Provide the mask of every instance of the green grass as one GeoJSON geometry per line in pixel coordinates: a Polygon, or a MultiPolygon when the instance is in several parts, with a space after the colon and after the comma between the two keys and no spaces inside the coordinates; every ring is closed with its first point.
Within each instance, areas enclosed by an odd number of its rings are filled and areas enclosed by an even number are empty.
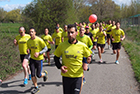
{"type": "Polygon", "coordinates": [[[18,30],[21,25],[22,27],[22,24],[20,23],[0,23],[0,32],[5,33],[18,33],[18,30]]]}
{"type": "Polygon", "coordinates": [[[0,40],[1,40],[0,47],[0,79],[5,80],[8,76],[13,74],[19,70],[21,70],[21,66],[19,54],[18,47],[15,47],[13,43],[13,39],[15,38],[16,34],[12,33],[0,33],[0,37],[1,35],[0,40]]]}
{"type": "Polygon", "coordinates": [[[140,34],[139,33],[140,31],[138,31],[134,28],[129,28],[131,27],[127,28],[126,32],[125,30],[126,35],[126,39],[122,42],[122,44],[124,47],[130,58],[133,70],[134,70],[135,76],[138,82],[140,82],[140,34]]]}

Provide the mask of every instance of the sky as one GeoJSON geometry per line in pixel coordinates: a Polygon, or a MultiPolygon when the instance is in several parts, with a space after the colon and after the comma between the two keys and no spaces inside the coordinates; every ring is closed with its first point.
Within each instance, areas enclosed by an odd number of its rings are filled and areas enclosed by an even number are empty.
{"type": "MultiPolygon", "coordinates": [[[[0,0],[0,7],[4,9],[6,11],[10,11],[14,9],[16,9],[20,7],[24,7],[28,4],[34,0],[0,0]]],[[[124,4],[128,4],[132,1],[130,0],[111,0],[114,1],[116,4],[120,5],[124,4]]]]}

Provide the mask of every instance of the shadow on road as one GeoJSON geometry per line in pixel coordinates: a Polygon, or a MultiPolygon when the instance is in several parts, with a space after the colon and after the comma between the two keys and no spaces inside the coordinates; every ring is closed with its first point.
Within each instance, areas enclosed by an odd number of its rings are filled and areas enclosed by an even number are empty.
{"type": "Polygon", "coordinates": [[[44,87],[46,85],[54,85],[58,86],[62,85],[62,82],[49,82],[43,83],[45,82],[41,82],[37,84],[40,85],[44,87]]]}
{"type": "MultiPolygon", "coordinates": [[[[22,80],[16,80],[18,81],[13,81],[5,83],[2,83],[0,86],[2,88],[3,88],[16,87],[18,86],[23,87],[25,86],[23,84],[17,85],[9,85],[16,82],[24,81],[22,80]]],[[[1,94],[1,93],[0,92],[0,94],[1,94]]],[[[4,92],[4,94],[5,94],[5,93],[4,92]]]]}

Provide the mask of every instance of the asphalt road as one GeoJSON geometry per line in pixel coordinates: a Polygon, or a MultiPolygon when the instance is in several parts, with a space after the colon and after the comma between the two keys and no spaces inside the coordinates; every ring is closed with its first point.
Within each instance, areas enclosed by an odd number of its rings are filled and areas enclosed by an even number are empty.
{"type": "MultiPolygon", "coordinates": [[[[122,47],[119,60],[120,64],[118,65],[115,64],[115,59],[116,55],[114,55],[113,56],[111,48],[109,51],[105,46],[105,52],[106,53],[102,54],[103,60],[105,63],[101,64],[97,64],[99,60],[98,55],[96,50],[95,53],[94,59],[90,65],[90,71],[83,73],[85,74],[86,82],[83,87],[82,90],[81,94],[140,94],[137,81],[136,81],[134,77],[134,73],[132,69],[128,55],[127,55],[122,47]]],[[[60,70],[57,69],[54,64],[53,57],[52,55],[51,57],[51,61],[52,65],[50,66],[49,67],[47,63],[44,63],[44,65],[43,70],[47,70],[48,72],[48,78],[47,82],[43,82],[43,80],[42,78],[38,79],[38,84],[40,88],[40,91],[36,94],[63,94],[62,83],[62,78],[60,74],[60,70]]],[[[30,92],[33,87],[32,81],[29,81],[28,86],[27,84],[25,88],[23,85],[23,72],[15,76],[11,79],[7,81],[4,81],[0,87],[0,94],[31,94],[30,92]]]]}

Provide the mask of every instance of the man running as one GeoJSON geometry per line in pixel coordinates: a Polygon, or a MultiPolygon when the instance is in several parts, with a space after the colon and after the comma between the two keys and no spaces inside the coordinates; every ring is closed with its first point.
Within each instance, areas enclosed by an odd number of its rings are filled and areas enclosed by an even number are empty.
{"type": "MultiPolygon", "coordinates": [[[[32,81],[35,87],[34,90],[36,92],[40,91],[39,90],[39,88],[37,84],[37,77],[40,78],[44,77],[43,78],[43,80],[46,81],[47,79],[47,74],[48,74],[46,70],[42,73],[43,62],[44,56],[43,58],[43,53],[45,53],[48,49],[45,43],[42,39],[37,36],[36,37],[36,32],[35,28],[30,28],[30,31],[29,31],[31,38],[27,41],[27,45],[30,51],[30,61],[29,59],[30,63],[29,65],[31,70],[32,81]]],[[[28,55],[26,55],[26,58],[28,58],[28,55]]]]}
{"type": "Polygon", "coordinates": [[[59,27],[55,27],[56,30],[57,31],[52,34],[52,39],[55,40],[55,50],[58,46],[62,41],[62,32],[59,31],[59,27]]]}
{"type": "Polygon", "coordinates": [[[111,32],[111,36],[113,48],[111,49],[113,49],[113,53],[116,54],[117,52],[115,64],[119,64],[118,60],[120,55],[121,44],[121,40],[122,42],[125,38],[125,33],[124,32],[120,27],[120,22],[116,22],[116,29],[113,29],[111,32]],[[121,38],[121,36],[122,36],[122,37],[121,38]]]}
{"type": "Polygon", "coordinates": [[[67,25],[64,25],[64,32],[62,32],[62,42],[69,40],[68,39],[67,29],[67,25]]]}
{"type": "Polygon", "coordinates": [[[81,42],[76,40],[77,30],[75,26],[76,25],[68,25],[68,41],[66,41],[60,44],[56,50],[55,49],[54,55],[55,55],[54,57],[55,63],[58,69],[61,69],[62,80],[63,84],[63,93],[66,94],[80,94],[82,87],[82,81],[83,71],[83,67],[84,69],[86,65],[87,67],[87,64],[82,62],[83,58],[83,57],[87,57],[86,58],[90,56],[91,55],[91,51],[85,44],[81,42]],[[60,56],[62,56],[62,65],[60,62],[60,56]]]}
{"type": "Polygon", "coordinates": [[[98,54],[100,59],[99,63],[100,63],[104,62],[102,60],[101,53],[105,52],[104,51],[105,43],[105,39],[106,33],[107,32],[103,31],[103,26],[101,24],[99,27],[99,33],[98,31],[96,35],[97,41],[98,54]]]}
{"type": "Polygon", "coordinates": [[[53,41],[51,36],[47,33],[49,33],[48,27],[47,29],[46,27],[44,32],[45,34],[40,37],[44,40],[44,41],[46,44],[48,49],[47,52],[47,57],[44,53],[45,61],[46,61],[48,57],[48,65],[51,65],[50,60],[50,54],[49,56],[51,49],[51,45],[49,44],[54,44],[54,41],[53,41]]]}
{"type": "Polygon", "coordinates": [[[107,37],[108,49],[110,49],[110,34],[112,25],[111,22],[112,24],[111,20],[109,20],[107,25],[105,26],[107,27],[106,30],[107,37]]]}
{"type": "Polygon", "coordinates": [[[25,60],[24,59],[25,56],[26,55],[29,53],[29,49],[27,53],[27,42],[29,38],[30,40],[30,35],[26,34],[25,33],[25,28],[24,27],[20,27],[19,30],[19,35],[15,37],[17,38],[14,39],[14,45],[17,46],[18,44],[20,54],[20,58],[22,63],[22,65],[24,72],[24,83],[22,84],[27,85],[28,83],[28,79],[27,75],[29,74],[29,80],[31,80],[31,74],[30,69],[28,64],[28,60],[25,60]],[[23,63],[23,59],[24,61],[23,63]]]}

